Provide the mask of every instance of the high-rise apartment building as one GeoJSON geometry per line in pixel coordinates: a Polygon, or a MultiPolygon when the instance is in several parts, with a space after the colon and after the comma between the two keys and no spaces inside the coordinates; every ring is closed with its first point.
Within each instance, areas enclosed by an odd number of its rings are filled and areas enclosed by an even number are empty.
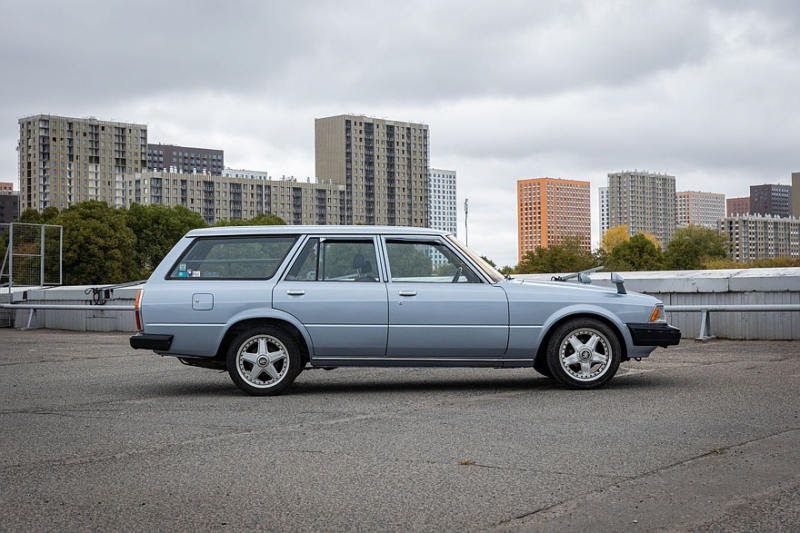
{"type": "Polygon", "coordinates": [[[33,208],[39,211],[51,206],[63,209],[74,203],[87,200],[100,200],[115,206],[126,205],[124,175],[143,171],[147,166],[147,129],[146,125],[98,120],[94,118],[74,118],[49,115],[37,115],[19,119],[19,177],[21,209],[33,208]]]}
{"type": "Polygon", "coordinates": [[[565,237],[579,237],[582,249],[591,250],[591,229],[590,182],[553,178],[537,178],[517,181],[518,217],[518,257],[520,262],[526,253],[540,247],[547,248],[551,246],[563,244],[565,237]]]}
{"type": "Polygon", "coordinates": [[[758,259],[769,259],[779,257],[789,257],[796,258],[800,257],[800,219],[753,215],[727,217],[719,221],[717,228],[719,233],[728,238],[731,244],[731,257],[738,261],[750,261],[758,259]]]}
{"type": "Polygon", "coordinates": [[[750,214],[750,196],[746,197],[728,198],[726,201],[726,211],[728,217],[742,215],[750,214]]]}
{"type": "Polygon", "coordinates": [[[457,200],[456,171],[431,168],[428,174],[429,228],[457,233],[457,200]]]}
{"type": "Polygon", "coordinates": [[[428,175],[430,155],[428,126],[424,124],[401,122],[356,115],[339,115],[315,120],[315,143],[316,177],[344,187],[344,193],[340,203],[341,224],[373,224],[426,227],[429,223],[428,175]]]}
{"type": "Polygon", "coordinates": [[[147,169],[162,172],[193,174],[200,174],[223,175],[224,165],[224,150],[188,147],[173,145],[147,144],[147,169]]]}
{"type": "Polygon", "coordinates": [[[791,177],[792,183],[792,190],[791,194],[792,200],[792,216],[800,219],[800,172],[793,172],[791,177]]]}
{"type": "Polygon", "coordinates": [[[677,224],[675,176],[638,171],[625,171],[608,174],[609,202],[609,227],[613,228],[623,224],[627,226],[631,235],[644,232],[655,236],[665,247],[673,235],[677,224]]]}
{"type": "Polygon", "coordinates": [[[12,182],[0,182],[0,195],[8,195],[13,194],[14,191],[12,182]]]}
{"type": "Polygon", "coordinates": [[[602,239],[603,235],[608,231],[609,227],[609,191],[608,187],[599,187],[599,218],[600,238],[602,239]]]}
{"type": "Polygon", "coordinates": [[[751,214],[762,215],[769,215],[775,217],[788,217],[791,215],[790,206],[791,186],[787,185],[773,184],[766,184],[762,185],[750,185],[750,204],[751,214]]]}
{"type": "Polygon", "coordinates": [[[690,191],[682,191],[676,193],[677,223],[678,227],[684,227],[691,224],[700,225],[711,228],[716,228],[718,220],[725,218],[726,204],[724,194],[690,191]]]}

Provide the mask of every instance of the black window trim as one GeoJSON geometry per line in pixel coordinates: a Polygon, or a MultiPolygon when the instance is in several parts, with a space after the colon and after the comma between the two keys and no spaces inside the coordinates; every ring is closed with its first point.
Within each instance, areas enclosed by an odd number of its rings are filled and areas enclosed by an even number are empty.
{"type": "Polygon", "coordinates": [[[398,282],[392,282],[390,266],[388,262],[388,252],[387,241],[403,241],[421,243],[429,243],[433,242],[441,244],[462,261],[478,279],[479,283],[455,284],[453,285],[469,285],[473,286],[491,283],[481,269],[475,266],[468,256],[466,257],[446,239],[439,235],[434,236],[428,235],[394,235],[389,234],[381,236],[382,251],[386,262],[386,273],[388,282],[395,283],[398,282]]]}
{"type": "MultiPolygon", "coordinates": [[[[309,233],[304,235],[301,243],[296,252],[292,254],[292,258],[287,262],[285,270],[281,273],[280,282],[312,282],[309,280],[290,280],[286,279],[289,273],[300,258],[303,250],[310,240],[318,239],[320,244],[326,241],[336,241],[353,242],[372,241],[376,259],[378,265],[376,265],[379,283],[385,283],[387,278],[388,269],[383,264],[383,251],[380,241],[379,236],[375,234],[357,234],[337,235],[309,233]]],[[[341,283],[340,281],[330,280],[313,280],[314,283],[341,283]]]]}

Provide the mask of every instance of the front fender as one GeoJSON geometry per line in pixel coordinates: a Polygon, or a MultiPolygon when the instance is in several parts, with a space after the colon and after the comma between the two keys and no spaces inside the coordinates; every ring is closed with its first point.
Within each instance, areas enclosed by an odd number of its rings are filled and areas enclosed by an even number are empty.
{"type": "Polygon", "coordinates": [[[623,350],[627,353],[633,345],[631,334],[623,321],[617,315],[604,307],[585,303],[569,306],[561,309],[557,312],[549,316],[543,325],[542,330],[535,353],[538,353],[542,340],[547,338],[553,327],[563,320],[576,316],[592,316],[601,317],[613,325],[616,330],[620,333],[623,346],[623,350]]]}

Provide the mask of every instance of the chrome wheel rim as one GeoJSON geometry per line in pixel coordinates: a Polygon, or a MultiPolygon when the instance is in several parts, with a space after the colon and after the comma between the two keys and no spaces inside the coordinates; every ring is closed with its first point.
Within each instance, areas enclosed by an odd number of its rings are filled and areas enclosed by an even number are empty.
{"type": "Polygon", "coordinates": [[[289,366],[288,351],[283,343],[278,339],[269,335],[257,335],[245,341],[240,347],[236,356],[237,371],[241,378],[254,387],[263,388],[268,388],[277,384],[286,376],[289,366]]]}
{"type": "Polygon", "coordinates": [[[579,381],[588,382],[596,380],[603,376],[609,369],[612,358],[611,345],[608,339],[600,332],[592,328],[581,328],[570,333],[560,345],[559,354],[559,361],[563,370],[573,378],[579,381]]]}

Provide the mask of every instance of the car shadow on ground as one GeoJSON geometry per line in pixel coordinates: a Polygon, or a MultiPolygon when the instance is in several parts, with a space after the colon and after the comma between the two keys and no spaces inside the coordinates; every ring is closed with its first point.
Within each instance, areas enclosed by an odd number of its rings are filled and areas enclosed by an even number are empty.
{"type": "MultiPolygon", "coordinates": [[[[353,372],[352,379],[343,379],[332,374],[332,378],[308,376],[304,373],[300,375],[293,385],[279,396],[311,396],[321,394],[350,394],[375,395],[401,393],[449,393],[493,394],[539,392],[557,392],[577,394],[589,391],[574,390],[563,386],[553,379],[535,374],[494,377],[479,376],[454,378],[443,375],[438,377],[434,373],[421,377],[400,378],[390,375],[380,378],[358,378],[353,372]]],[[[223,374],[218,381],[176,381],[154,384],[150,389],[154,395],[170,397],[177,396],[188,396],[247,397],[223,374]]],[[[677,382],[666,375],[652,372],[642,373],[621,373],[609,383],[594,392],[610,390],[637,390],[678,386],[677,382]]]]}

